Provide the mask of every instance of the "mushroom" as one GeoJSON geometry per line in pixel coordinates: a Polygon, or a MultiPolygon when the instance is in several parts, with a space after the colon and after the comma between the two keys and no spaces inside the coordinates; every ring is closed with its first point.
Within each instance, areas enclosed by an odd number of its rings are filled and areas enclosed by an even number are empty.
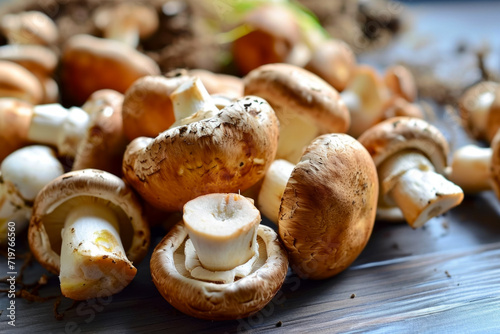
{"type": "Polygon", "coordinates": [[[150,237],[147,223],[142,214],[142,209],[138,199],[130,188],[119,178],[106,172],[92,169],[68,172],[53,180],[42,189],[36,198],[28,233],[30,249],[42,266],[51,272],[59,275],[62,295],[75,300],[83,300],[98,297],[104,297],[117,293],[127,286],[136,274],[136,269],[132,263],[138,263],[146,255],[150,237]]]}
{"type": "Polygon", "coordinates": [[[384,121],[372,127],[363,133],[359,140],[367,149],[374,160],[377,167],[380,186],[380,193],[378,215],[380,219],[396,220],[401,219],[401,212],[411,228],[418,228],[422,226],[430,219],[443,213],[460,204],[463,199],[463,192],[461,188],[446,179],[443,175],[447,164],[448,144],[441,132],[435,127],[423,120],[409,117],[396,117],[384,121]]]}
{"type": "Polygon", "coordinates": [[[254,95],[264,98],[273,108],[280,122],[280,134],[276,159],[285,159],[295,163],[299,160],[305,147],[320,134],[329,133],[339,133],[346,132],[350,124],[349,112],[336,90],[323,80],[311,72],[290,64],[268,64],[251,71],[245,78],[245,95],[254,95]]]}
{"type": "Polygon", "coordinates": [[[365,65],[359,65],[355,70],[349,83],[345,89],[339,94],[345,103],[349,111],[351,119],[351,126],[348,132],[351,136],[357,138],[366,130],[378,122],[382,116],[384,110],[384,106],[389,97],[389,91],[376,71],[372,67],[365,65]]]}
{"type": "Polygon", "coordinates": [[[156,75],[161,74],[158,65],[149,57],[121,42],[103,39],[87,35],[76,35],[67,40],[63,51],[62,60],[62,85],[69,100],[75,105],[80,105],[94,92],[101,89],[113,89],[123,94],[137,79],[147,75],[156,75]]]}
{"type": "Polygon", "coordinates": [[[267,172],[258,197],[258,207],[265,216],[278,225],[279,235],[288,252],[292,269],[302,278],[323,279],[338,274],[349,266],[358,256],[367,244],[374,225],[379,189],[375,165],[365,148],[348,134],[325,134],[314,140],[306,149],[299,163],[295,166],[284,160],[275,160],[267,172]]]}
{"type": "Polygon", "coordinates": [[[500,86],[497,82],[486,81],[475,85],[467,90],[462,97],[459,102],[460,111],[463,125],[475,139],[491,142],[495,134],[500,127],[500,86]]]}
{"type": "Polygon", "coordinates": [[[270,227],[259,225],[261,219],[259,211],[254,207],[252,201],[237,194],[226,194],[216,193],[198,197],[186,203],[184,207],[183,223],[178,223],[156,247],[153,253],[150,264],[153,281],[162,296],[173,306],[186,314],[199,318],[213,320],[221,320],[242,318],[257,312],[270,302],[284,282],[288,268],[287,255],[276,234],[270,227]]]}
{"type": "Polygon", "coordinates": [[[412,102],[416,100],[417,96],[417,86],[414,78],[411,72],[405,67],[401,65],[394,65],[387,68],[385,73],[384,80],[385,84],[392,94],[404,98],[407,102],[412,102]]]}
{"type": "Polygon", "coordinates": [[[156,10],[148,5],[144,4],[128,2],[120,3],[113,6],[104,6],[97,9],[94,16],[94,24],[102,31],[105,38],[123,42],[135,49],[139,44],[140,39],[146,38],[153,34],[158,29],[159,21],[156,10]]]}
{"type": "Polygon", "coordinates": [[[318,45],[313,52],[310,60],[305,66],[306,69],[314,73],[323,79],[335,88],[336,90],[341,91],[345,89],[352,76],[356,66],[356,58],[351,48],[343,41],[335,39],[330,39],[318,45]]]}
{"type": "Polygon", "coordinates": [[[57,27],[53,21],[48,16],[41,12],[37,11],[29,11],[13,14],[7,14],[3,16],[0,21],[0,29],[6,37],[10,45],[11,44],[27,44],[50,45],[56,44],[59,38],[59,35],[57,27]]]}
{"type": "Polygon", "coordinates": [[[41,101],[42,104],[54,103],[59,99],[59,91],[58,86],[52,76],[57,65],[58,59],[55,53],[50,49],[44,46],[36,45],[5,45],[0,47],[0,60],[5,60],[17,63],[26,69],[37,77],[43,89],[43,93],[44,97],[41,101]]]}
{"type": "Polygon", "coordinates": [[[197,77],[200,79],[210,95],[219,95],[224,96],[230,99],[236,99],[240,98],[244,96],[244,83],[242,79],[238,77],[230,75],[224,74],[214,73],[207,70],[201,69],[193,69],[186,72],[188,76],[197,77]]]}
{"type": "Polygon", "coordinates": [[[480,147],[476,145],[469,144],[457,149],[453,154],[450,167],[447,171],[447,176],[450,181],[460,186],[466,194],[475,193],[492,189],[492,163],[493,152],[492,148],[486,147],[480,147]]]}
{"type": "Polygon", "coordinates": [[[41,102],[43,98],[43,89],[38,79],[31,73],[23,67],[15,63],[8,61],[0,60],[0,97],[14,97],[28,102],[33,104],[37,104],[41,102]]]}
{"type": "Polygon", "coordinates": [[[243,191],[253,185],[262,177],[275,156],[278,137],[278,121],[272,109],[266,101],[257,97],[246,97],[219,111],[211,101],[206,90],[199,90],[203,87],[199,80],[182,84],[172,96],[174,100],[174,107],[181,112],[192,116],[182,119],[173,127],[161,133],[155,138],[138,137],[128,145],[124,156],[123,165],[124,176],[146,201],[159,208],[168,211],[179,211],[187,201],[204,194],[216,192],[232,192],[243,191]]]}
{"type": "Polygon", "coordinates": [[[13,98],[0,98],[0,162],[9,154],[18,149],[29,144],[28,135],[29,126],[33,111],[33,108],[31,104],[27,102],[13,98]]]}
{"type": "Polygon", "coordinates": [[[140,136],[151,137],[157,136],[161,132],[169,128],[181,115],[175,115],[174,108],[170,95],[183,83],[192,79],[186,75],[180,75],[175,77],[167,78],[160,76],[146,76],[135,81],[126,92],[123,103],[123,129],[128,139],[132,140],[140,136]]]}
{"type": "Polygon", "coordinates": [[[31,216],[32,205],[38,192],[49,182],[64,173],[63,167],[57,159],[53,150],[49,147],[37,145],[21,148],[8,155],[2,162],[0,166],[0,244],[5,243],[7,236],[7,222],[16,222],[16,233],[20,233],[27,225],[31,216]]]}

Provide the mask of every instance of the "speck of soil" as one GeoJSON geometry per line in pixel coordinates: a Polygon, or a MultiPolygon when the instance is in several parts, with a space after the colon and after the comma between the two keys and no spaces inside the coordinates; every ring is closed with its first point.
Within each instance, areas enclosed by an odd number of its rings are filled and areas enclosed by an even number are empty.
{"type": "Polygon", "coordinates": [[[278,327],[282,327],[283,323],[282,321],[278,321],[275,326],[278,327]]]}
{"type": "Polygon", "coordinates": [[[354,294],[351,294],[350,298],[353,299],[356,297],[356,294],[352,293],[354,294]]]}
{"type": "Polygon", "coordinates": [[[446,270],[445,273],[448,278],[451,278],[452,277],[450,273],[446,270]]]}

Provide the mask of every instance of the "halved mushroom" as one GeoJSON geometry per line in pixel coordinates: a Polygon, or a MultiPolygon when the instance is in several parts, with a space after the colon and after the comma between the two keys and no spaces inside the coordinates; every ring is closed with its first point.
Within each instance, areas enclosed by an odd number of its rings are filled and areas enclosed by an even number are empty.
{"type": "Polygon", "coordinates": [[[244,79],[245,83],[245,94],[259,96],[265,99],[273,108],[280,122],[280,134],[277,155],[277,159],[285,159],[295,163],[299,160],[305,147],[320,134],[329,133],[339,133],[346,132],[350,124],[349,112],[336,90],[323,80],[311,72],[290,64],[268,64],[251,71],[244,79]]]}
{"type": "Polygon", "coordinates": [[[393,220],[402,219],[401,212],[410,226],[416,228],[423,226],[429,219],[442,214],[461,203],[463,199],[463,192],[461,188],[446,179],[443,175],[447,165],[448,143],[439,130],[435,127],[423,120],[409,117],[396,117],[384,121],[372,127],[363,133],[359,140],[367,149],[374,159],[377,168],[380,185],[379,207],[377,211],[378,217],[382,219],[393,220]]]}
{"type": "Polygon", "coordinates": [[[203,319],[219,320],[243,318],[259,311],[272,299],[282,285],[287,274],[288,264],[287,255],[276,234],[271,228],[259,225],[261,219],[259,211],[254,207],[252,201],[237,194],[208,194],[189,201],[184,207],[183,223],[177,224],[157,246],[153,253],[150,264],[153,281],[161,294],[169,303],[186,314],[203,319]]]}
{"type": "Polygon", "coordinates": [[[37,11],[28,11],[14,14],[7,14],[3,16],[0,21],[0,29],[7,38],[9,44],[28,44],[49,45],[53,45],[57,42],[59,35],[56,24],[44,13],[37,11]]]}
{"type": "Polygon", "coordinates": [[[279,234],[288,252],[292,269],[302,278],[323,279],[338,274],[349,266],[358,256],[367,244],[374,225],[379,189],[375,165],[365,148],[353,138],[344,134],[326,134],[315,139],[306,149],[299,163],[295,166],[284,160],[275,160],[266,174],[258,199],[258,207],[265,216],[278,225],[279,234]]]}
{"type": "Polygon", "coordinates": [[[31,217],[32,206],[36,196],[43,187],[52,180],[64,173],[63,167],[56,157],[55,153],[51,148],[38,145],[24,147],[17,150],[7,156],[2,162],[0,166],[0,245],[6,241],[7,233],[7,222],[16,222],[16,234],[24,230],[31,217]]]}
{"type": "Polygon", "coordinates": [[[26,101],[33,104],[37,104],[41,102],[43,98],[43,89],[39,81],[36,76],[20,65],[9,61],[0,60],[0,97],[11,97],[26,101]]]}
{"type": "Polygon", "coordinates": [[[33,111],[33,106],[27,102],[13,98],[0,98],[0,162],[9,154],[18,149],[29,144],[28,135],[28,131],[33,111]]]}
{"type": "Polygon", "coordinates": [[[121,42],[103,39],[87,35],[76,35],[67,40],[63,51],[62,60],[62,85],[69,100],[75,105],[81,105],[93,92],[103,89],[113,89],[123,94],[137,79],[147,75],[156,75],[161,74],[158,65],[149,57],[121,42]]]}
{"type": "Polygon", "coordinates": [[[119,178],[106,172],[90,169],[65,173],[44,187],[36,197],[28,234],[30,249],[41,265],[52,273],[59,274],[63,296],[77,300],[109,296],[120,291],[130,283],[136,273],[136,269],[131,262],[138,263],[146,254],[149,243],[149,228],[143,216],[141,205],[131,189],[119,178]]]}
{"type": "Polygon", "coordinates": [[[257,97],[246,97],[219,111],[210,99],[208,92],[197,89],[203,85],[196,81],[184,84],[173,94],[175,108],[179,109],[179,113],[192,116],[182,119],[173,127],[158,135],[155,139],[142,137],[137,138],[129,144],[125,153],[123,164],[124,175],[127,180],[147,202],[167,211],[178,211],[188,201],[200,195],[216,192],[231,192],[244,191],[262,178],[275,156],[278,137],[278,121],[272,109],[266,101],[257,97]]]}

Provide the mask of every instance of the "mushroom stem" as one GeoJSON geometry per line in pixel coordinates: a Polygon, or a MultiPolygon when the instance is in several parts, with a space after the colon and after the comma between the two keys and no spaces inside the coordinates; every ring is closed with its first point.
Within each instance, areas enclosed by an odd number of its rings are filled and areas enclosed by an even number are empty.
{"type": "Polygon", "coordinates": [[[318,136],[318,128],[304,117],[297,115],[293,115],[290,113],[282,112],[280,119],[280,133],[276,159],[285,159],[294,164],[299,161],[303,153],[304,148],[312,142],[312,140],[318,136]]]}
{"type": "Polygon", "coordinates": [[[104,36],[106,39],[110,39],[122,42],[130,46],[131,47],[135,48],[139,45],[140,37],[139,31],[135,25],[129,26],[121,24],[116,24],[110,23],[106,28],[104,32],[104,36]]]}
{"type": "Polygon", "coordinates": [[[287,183],[293,170],[294,166],[293,164],[285,160],[275,160],[267,171],[259,193],[257,202],[259,209],[262,213],[265,216],[277,225],[280,206],[282,197],[287,183]]]}
{"type": "Polygon", "coordinates": [[[490,181],[491,176],[490,171],[492,155],[492,151],[491,148],[483,148],[473,145],[467,145],[455,151],[452,158],[452,162],[448,178],[463,189],[465,193],[473,193],[492,189],[491,188],[490,181]]]}
{"type": "Polygon", "coordinates": [[[379,168],[379,177],[381,184],[381,193],[387,202],[393,201],[401,210],[409,225],[414,228],[422,227],[425,222],[434,217],[442,214],[459,204],[463,198],[463,192],[461,188],[449,181],[440,174],[436,173],[430,161],[423,155],[419,152],[408,150],[394,155],[386,160],[379,168]]]}
{"type": "Polygon", "coordinates": [[[219,112],[219,110],[208,92],[199,78],[193,78],[193,79],[182,84],[170,95],[173,105],[173,109],[175,117],[175,123],[170,127],[174,127],[188,124],[205,119],[213,116],[219,112]]]}
{"type": "Polygon", "coordinates": [[[77,300],[112,295],[122,290],[135,277],[136,269],[128,259],[121,241],[119,234],[118,220],[112,209],[104,205],[95,203],[87,203],[74,208],[68,215],[61,233],[62,237],[62,243],[60,261],[60,278],[61,290],[64,296],[77,300]]]}
{"type": "Polygon", "coordinates": [[[31,141],[48,145],[56,146],[60,155],[75,156],[78,144],[84,136],[89,123],[89,115],[82,109],[75,107],[67,109],[58,104],[48,104],[34,107],[33,113],[28,133],[28,139],[31,141]]]}
{"type": "Polygon", "coordinates": [[[259,211],[255,208],[252,201],[238,194],[211,194],[202,196],[188,202],[184,207],[183,219],[191,241],[202,265],[206,269],[214,271],[224,271],[233,269],[251,259],[255,254],[255,244],[257,240],[257,230],[261,219],[259,211]]]}

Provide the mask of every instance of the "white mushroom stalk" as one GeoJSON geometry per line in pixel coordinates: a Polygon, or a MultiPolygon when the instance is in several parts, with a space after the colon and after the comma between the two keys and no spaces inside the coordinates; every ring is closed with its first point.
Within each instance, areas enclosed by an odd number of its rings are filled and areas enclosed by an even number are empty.
{"type": "Polygon", "coordinates": [[[137,270],[128,259],[120,238],[118,218],[111,208],[97,202],[83,204],[73,208],[67,217],[61,232],[62,242],[60,261],[60,278],[61,292],[67,297],[79,300],[83,296],[107,296],[117,293],[127,286],[134,277],[137,270]]]}
{"type": "Polygon", "coordinates": [[[278,218],[281,201],[287,183],[295,166],[288,161],[279,159],[273,162],[265,175],[257,201],[259,209],[263,215],[270,219],[273,223],[278,224],[278,218]]]}
{"type": "Polygon", "coordinates": [[[295,163],[299,161],[303,153],[304,148],[315,138],[319,135],[318,127],[305,117],[291,113],[284,111],[286,112],[281,113],[280,124],[280,135],[278,145],[277,157],[281,159],[285,159],[291,162],[295,163]]]}
{"type": "Polygon", "coordinates": [[[381,195],[383,199],[387,204],[391,204],[395,203],[401,210],[410,227],[417,228],[423,226],[425,222],[434,217],[442,214],[460,203],[463,198],[463,192],[461,188],[448,180],[440,174],[436,172],[431,162],[422,154],[416,151],[409,150],[405,150],[390,157],[379,166],[378,170],[381,189],[381,195]]]}
{"type": "Polygon", "coordinates": [[[257,232],[261,218],[259,211],[253,206],[253,201],[237,194],[209,194],[192,200],[185,204],[183,219],[192,244],[186,243],[185,253],[186,257],[186,268],[195,278],[217,282],[232,282],[235,276],[245,276],[251,272],[252,266],[258,257],[257,232]]]}
{"type": "Polygon", "coordinates": [[[171,127],[181,126],[212,117],[218,113],[219,109],[199,78],[192,78],[194,79],[180,85],[170,96],[173,106],[174,115],[176,121],[171,127]]]}
{"type": "Polygon", "coordinates": [[[0,169],[0,244],[5,242],[7,234],[7,226],[8,222],[16,222],[16,233],[21,232],[26,226],[31,216],[32,203],[40,190],[48,183],[60,175],[64,172],[62,165],[57,159],[54,151],[48,147],[35,145],[22,148],[12,153],[3,160],[0,169]]]}
{"type": "Polygon", "coordinates": [[[34,107],[32,118],[28,133],[28,139],[31,141],[57,147],[59,154],[73,157],[76,153],[76,149],[85,134],[89,124],[89,114],[77,107],[67,109],[58,104],[49,104],[45,105],[39,105],[34,107]]]}
{"type": "Polygon", "coordinates": [[[467,145],[460,148],[454,152],[451,165],[449,169],[448,179],[462,188],[465,193],[472,193],[489,190],[491,189],[491,174],[490,170],[491,166],[492,152],[491,148],[484,148],[473,145],[467,145]]]}

